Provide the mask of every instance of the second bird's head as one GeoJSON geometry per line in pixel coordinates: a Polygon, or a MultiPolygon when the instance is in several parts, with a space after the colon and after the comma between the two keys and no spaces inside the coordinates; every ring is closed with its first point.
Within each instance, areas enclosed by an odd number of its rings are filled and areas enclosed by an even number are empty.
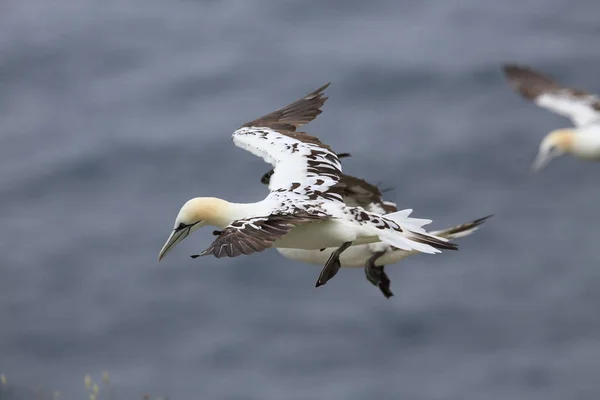
{"type": "Polygon", "coordinates": [[[572,129],[558,129],[560,130],[555,130],[547,134],[547,135],[540,144],[538,153],[533,163],[532,168],[535,171],[539,171],[548,165],[553,159],[571,151],[573,146],[575,131],[572,129]]]}

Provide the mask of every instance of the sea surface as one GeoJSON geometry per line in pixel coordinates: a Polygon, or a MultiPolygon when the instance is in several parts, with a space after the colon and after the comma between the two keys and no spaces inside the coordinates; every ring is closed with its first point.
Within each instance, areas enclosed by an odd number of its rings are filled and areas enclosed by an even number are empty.
{"type": "Polygon", "coordinates": [[[146,393],[171,399],[260,400],[340,399],[415,400],[598,399],[600,388],[600,165],[562,157],[536,175],[529,168],[545,132],[571,123],[522,99],[509,88],[500,70],[505,61],[530,65],[572,86],[600,93],[600,2],[589,0],[450,1],[264,0],[3,0],[0,4],[0,365],[15,400],[32,399],[32,389],[60,390],[62,399],[87,399],[83,377],[89,373],[97,383],[103,371],[110,371],[116,399],[139,399],[146,393]],[[343,170],[390,189],[385,198],[413,211],[415,217],[432,218],[435,230],[494,213],[476,234],[459,240],[460,252],[415,256],[387,269],[396,295],[388,301],[366,281],[361,269],[343,270],[324,287],[314,288],[320,267],[286,260],[274,250],[231,259],[189,258],[212,242],[211,228],[200,229],[158,264],[157,254],[171,230],[178,208],[192,196],[216,196],[239,202],[260,200],[267,192],[259,177],[270,168],[260,159],[234,146],[229,136],[239,125],[287,104],[331,80],[323,115],[305,128],[338,151],[352,153],[343,170]]]}

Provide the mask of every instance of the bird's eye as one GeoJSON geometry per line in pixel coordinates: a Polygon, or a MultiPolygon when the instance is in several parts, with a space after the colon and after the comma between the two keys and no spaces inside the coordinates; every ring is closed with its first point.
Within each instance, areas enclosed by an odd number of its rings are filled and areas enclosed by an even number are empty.
{"type": "Polygon", "coordinates": [[[176,230],[180,230],[186,228],[187,226],[186,224],[182,223],[180,223],[176,229],[176,230]]]}

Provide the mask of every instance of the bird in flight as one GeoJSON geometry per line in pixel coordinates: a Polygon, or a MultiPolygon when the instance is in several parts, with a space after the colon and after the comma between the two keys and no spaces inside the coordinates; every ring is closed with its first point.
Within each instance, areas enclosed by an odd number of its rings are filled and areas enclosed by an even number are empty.
{"type": "Polygon", "coordinates": [[[434,254],[443,249],[456,250],[457,246],[444,238],[430,234],[422,227],[432,220],[409,218],[407,210],[383,215],[343,203],[344,185],[341,181],[342,168],[338,157],[334,151],[316,137],[298,130],[322,112],[321,108],[327,99],[323,92],[330,84],[326,84],[300,99],[278,110],[245,124],[232,134],[234,144],[262,158],[274,167],[269,184],[269,193],[264,200],[253,203],[234,203],[214,197],[197,197],[186,202],[180,209],[171,232],[158,256],[159,262],[179,243],[200,227],[210,225],[220,228],[214,241],[207,249],[194,257],[212,255],[218,258],[252,254],[272,247],[317,250],[332,247],[336,248],[326,262],[315,286],[323,285],[336,274],[340,267],[339,256],[352,245],[382,242],[403,250],[434,254]]]}
{"type": "Polygon", "coordinates": [[[510,85],[526,99],[532,101],[540,107],[547,109],[555,113],[569,118],[575,126],[570,128],[562,128],[549,132],[541,142],[538,153],[532,167],[536,171],[545,167],[552,159],[565,154],[570,154],[575,157],[583,160],[600,161],[600,99],[595,95],[584,91],[563,86],[552,79],[529,67],[512,64],[508,64],[503,67],[504,73],[510,85]]]}

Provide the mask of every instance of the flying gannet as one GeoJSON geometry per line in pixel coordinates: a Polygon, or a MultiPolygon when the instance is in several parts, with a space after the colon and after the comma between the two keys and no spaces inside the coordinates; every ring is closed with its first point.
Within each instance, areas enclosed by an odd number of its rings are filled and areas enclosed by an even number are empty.
{"type": "Polygon", "coordinates": [[[575,127],[554,130],[547,134],[539,146],[539,152],[532,166],[534,170],[542,170],[552,159],[567,153],[584,160],[600,161],[600,99],[595,95],[576,89],[565,87],[557,83],[550,78],[528,67],[511,64],[503,66],[504,73],[512,87],[525,98],[532,101],[539,106],[562,116],[570,118],[575,127]]]}
{"type": "Polygon", "coordinates": [[[259,252],[272,247],[314,250],[331,247],[336,248],[327,261],[315,286],[321,286],[340,269],[339,255],[351,245],[371,243],[381,241],[401,249],[433,254],[443,249],[457,250],[457,246],[446,239],[429,234],[421,227],[432,220],[409,218],[407,210],[384,215],[345,205],[343,200],[344,185],[341,181],[342,169],[338,157],[329,146],[320,142],[318,138],[296,130],[321,114],[321,107],[327,99],[322,93],[330,84],[326,84],[298,101],[246,124],[234,131],[232,137],[234,144],[262,158],[275,168],[270,178],[269,193],[264,200],[254,203],[234,203],[211,197],[193,198],[184,204],[177,215],[173,230],[159,253],[159,261],[192,232],[203,226],[212,225],[222,229],[211,245],[195,257],[211,254],[218,258],[226,256],[231,257],[259,252]]]}
{"type": "MultiPolygon", "coordinates": [[[[364,267],[365,275],[368,281],[379,288],[387,299],[394,295],[390,289],[390,280],[385,271],[384,266],[396,263],[411,255],[417,254],[418,252],[399,249],[382,242],[351,246],[340,257],[341,268],[349,268],[364,267]]],[[[344,202],[349,206],[357,206],[362,207],[366,210],[382,215],[398,211],[395,203],[388,201],[384,201],[381,190],[377,186],[373,185],[362,179],[343,174],[340,181],[345,186],[343,194],[344,202]]],[[[337,248],[327,248],[322,251],[286,248],[277,248],[278,252],[288,259],[318,265],[323,265],[337,248]]],[[[478,229],[491,215],[446,229],[432,232],[434,235],[452,240],[470,235],[478,229]]],[[[268,185],[273,169],[262,176],[261,182],[268,185]]],[[[349,157],[347,153],[338,154],[338,158],[349,157]]]]}

